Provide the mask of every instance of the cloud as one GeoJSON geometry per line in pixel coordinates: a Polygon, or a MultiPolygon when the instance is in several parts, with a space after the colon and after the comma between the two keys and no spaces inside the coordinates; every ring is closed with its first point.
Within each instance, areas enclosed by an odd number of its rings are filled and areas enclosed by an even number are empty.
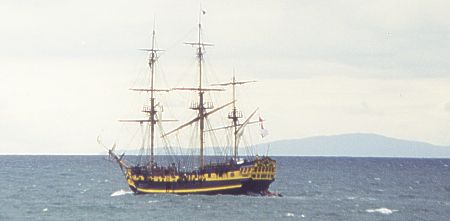
{"type": "MultiPolygon", "coordinates": [[[[445,1],[306,1],[210,1],[203,5],[208,11],[203,20],[204,40],[216,44],[205,52],[208,83],[228,81],[234,68],[240,79],[256,79],[261,82],[244,91],[248,97],[238,100],[249,113],[258,105],[267,113],[268,125],[272,124],[272,137],[279,139],[298,136],[367,131],[446,144],[450,143],[443,131],[450,130],[442,123],[447,121],[442,114],[442,103],[448,100],[448,83],[450,64],[447,60],[450,52],[450,1],[445,1]]],[[[136,50],[150,45],[150,33],[156,16],[158,47],[165,49],[158,64],[158,86],[190,86],[196,79],[195,51],[182,42],[196,40],[197,6],[187,1],[137,1],[129,2],[98,0],[67,1],[47,0],[30,2],[8,0],[0,2],[0,24],[2,31],[0,38],[0,64],[2,68],[0,86],[0,121],[0,133],[5,135],[2,146],[7,144],[12,151],[19,147],[26,151],[58,151],[63,145],[70,152],[89,152],[95,148],[95,138],[102,129],[112,127],[116,119],[135,113],[143,102],[126,91],[148,73],[146,55],[136,50]]],[[[193,95],[170,95],[176,108],[187,106],[193,95]]],[[[448,102],[444,108],[449,111],[448,102]]]]}
{"type": "MultiPolygon", "coordinates": [[[[450,3],[446,1],[425,2],[416,0],[412,1],[317,1],[309,2],[292,0],[275,2],[271,1],[245,2],[209,2],[203,6],[210,12],[204,17],[205,39],[216,43],[216,47],[207,50],[213,55],[218,54],[218,65],[222,67],[236,66],[240,68],[248,65],[261,67],[256,71],[265,77],[272,78],[275,72],[277,77],[294,78],[321,75],[333,76],[338,75],[367,78],[428,78],[449,76],[450,63],[446,60],[450,52],[450,30],[446,27],[450,26],[450,3]],[[321,74],[303,71],[310,63],[323,64],[321,74]],[[334,73],[334,66],[347,67],[356,71],[334,73]]],[[[132,49],[142,47],[148,40],[154,16],[156,17],[160,45],[170,53],[174,43],[181,45],[183,41],[192,40],[195,36],[196,11],[198,7],[175,1],[154,2],[138,1],[131,3],[99,1],[79,1],[62,3],[57,1],[48,0],[25,4],[15,1],[4,2],[0,21],[4,30],[0,42],[3,49],[0,56],[4,58],[14,56],[18,59],[24,56],[75,57],[122,57],[132,49]],[[190,31],[194,31],[190,37],[181,38],[190,31]],[[176,16],[169,12],[176,12],[176,16]]]]}

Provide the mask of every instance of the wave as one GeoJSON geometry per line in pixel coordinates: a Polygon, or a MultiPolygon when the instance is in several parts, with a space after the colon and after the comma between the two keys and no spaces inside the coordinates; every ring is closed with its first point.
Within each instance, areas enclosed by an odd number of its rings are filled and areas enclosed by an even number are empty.
{"type": "MultiPolygon", "coordinates": [[[[289,217],[295,217],[295,214],[293,213],[288,212],[284,214],[286,215],[284,216],[289,217]]],[[[300,217],[305,218],[305,215],[303,214],[301,214],[300,217]]]]}
{"type": "Polygon", "coordinates": [[[380,208],[376,209],[367,209],[366,212],[371,213],[375,213],[375,212],[383,214],[388,215],[392,214],[394,212],[398,212],[398,210],[393,210],[386,208],[380,208]]]}
{"type": "Polygon", "coordinates": [[[293,213],[286,213],[285,216],[289,217],[293,217],[296,215],[293,213]]]}
{"type": "Polygon", "coordinates": [[[121,189],[117,191],[116,191],[110,195],[111,197],[120,196],[128,194],[132,194],[133,192],[129,190],[128,191],[126,190],[121,189]]]}

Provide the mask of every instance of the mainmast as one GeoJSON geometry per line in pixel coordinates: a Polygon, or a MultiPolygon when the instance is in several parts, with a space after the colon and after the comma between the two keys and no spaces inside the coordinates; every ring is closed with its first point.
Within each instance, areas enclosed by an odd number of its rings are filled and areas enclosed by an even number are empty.
{"type": "Polygon", "coordinates": [[[154,165],[154,138],[156,119],[155,120],[156,112],[155,108],[154,87],[154,67],[157,57],[156,51],[154,47],[155,47],[155,30],[153,27],[152,36],[152,47],[150,51],[149,65],[151,70],[150,94],[150,108],[149,112],[150,128],[151,129],[150,136],[150,165],[154,165]]]}
{"type": "MultiPolygon", "coordinates": [[[[199,164],[200,168],[204,166],[204,125],[206,109],[212,108],[212,105],[208,106],[210,107],[205,107],[204,98],[204,92],[202,86],[202,82],[203,50],[204,44],[202,43],[201,36],[201,15],[199,15],[198,34],[198,41],[195,45],[197,46],[197,53],[199,72],[199,80],[198,84],[199,84],[198,88],[199,100],[198,105],[194,105],[190,108],[195,109],[198,111],[199,123],[200,145],[200,149],[199,164]]],[[[190,44],[193,45],[195,44],[190,44]]]]}
{"type": "Polygon", "coordinates": [[[204,92],[212,89],[206,89],[202,87],[203,63],[204,46],[212,46],[211,44],[207,44],[202,42],[201,33],[202,30],[201,21],[202,14],[206,13],[201,8],[199,14],[198,33],[198,41],[194,43],[185,43],[193,46],[197,46],[197,51],[198,67],[199,73],[198,88],[194,88],[192,89],[198,91],[199,98],[198,103],[191,104],[191,109],[199,111],[198,112],[199,129],[200,143],[199,166],[200,168],[204,166],[204,145],[205,119],[208,114],[205,110],[214,108],[211,102],[205,103],[204,100],[204,92]]]}
{"type": "Polygon", "coordinates": [[[198,62],[199,77],[198,80],[198,87],[188,88],[173,88],[173,90],[197,91],[199,99],[198,102],[192,103],[190,108],[198,112],[197,117],[188,122],[165,134],[161,137],[165,137],[175,132],[180,130],[185,127],[194,123],[195,122],[199,122],[200,147],[199,162],[199,166],[200,168],[204,166],[204,148],[205,140],[204,136],[205,132],[205,121],[208,116],[234,103],[234,101],[231,102],[214,109],[213,102],[204,102],[204,93],[208,91],[223,91],[223,89],[211,88],[203,88],[203,62],[204,48],[207,46],[212,46],[214,45],[202,42],[201,33],[202,26],[201,25],[201,15],[205,13],[203,10],[200,10],[198,28],[198,41],[190,43],[184,43],[196,47],[196,51],[198,62]],[[206,111],[209,109],[213,109],[210,111],[206,111]]]}
{"type": "Polygon", "coordinates": [[[198,111],[200,119],[200,168],[203,167],[204,163],[204,118],[205,110],[203,98],[204,93],[202,90],[202,66],[203,54],[201,42],[201,24],[199,21],[198,46],[198,53],[199,73],[199,100],[198,111]]]}

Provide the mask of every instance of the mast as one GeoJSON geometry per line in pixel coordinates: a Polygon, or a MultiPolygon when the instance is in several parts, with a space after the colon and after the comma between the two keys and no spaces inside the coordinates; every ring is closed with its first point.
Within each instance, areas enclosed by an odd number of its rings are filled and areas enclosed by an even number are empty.
{"type": "MultiPolygon", "coordinates": [[[[234,159],[237,163],[238,159],[238,134],[241,128],[246,124],[251,123],[255,123],[253,122],[248,122],[251,117],[252,117],[254,113],[248,118],[244,124],[239,124],[239,119],[243,117],[243,116],[242,112],[237,109],[236,104],[237,103],[233,102],[232,112],[228,113],[228,118],[232,120],[233,134],[233,141],[234,159]]],[[[240,85],[255,82],[257,81],[236,81],[235,75],[233,70],[233,78],[231,82],[217,84],[213,84],[211,85],[218,86],[227,86],[232,85],[233,101],[236,101],[236,85],[240,85]]],[[[226,128],[230,128],[228,127],[223,127],[226,128]]]]}
{"type": "Polygon", "coordinates": [[[199,166],[200,168],[204,166],[204,145],[205,119],[208,114],[205,110],[214,108],[211,102],[205,103],[204,100],[204,91],[212,91],[217,89],[211,89],[203,88],[202,82],[203,68],[203,58],[204,50],[203,52],[205,46],[212,46],[211,44],[203,43],[201,37],[201,17],[205,12],[200,8],[199,16],[198,31],[198,41],[193,43],[185,43],[192,46],[197,46],[198,69],[199,71],[198,88],[176,88],[174,89],[189,90],[193,90],[198,91],[199,98],[198,103],[191,104],[191,109],[195,110],[199,113],[196,119],[200,122],[199,123],[200,145],[199,143],[200,150],[199,159],[199,166]]]}
{"type": "Polygon", "coordinates": [[[154,87],[154,65],[156,61],[157,55],[156,57],[155,44],[155,29],[153,26],[152,37],[152,44],[151,53],[149,61],[149,65],[151,70],[151,74],[150,93],[150,114],[149,112],[150,118],[150,130],[151,128],[150,137],[150,165],[154,165],[154,141],[155,125],[156,123],[155,118],[156,112],[155,108],[154,87]]]}
{"type": "MultiPolygon", "coordinates": [[[[239,118],[243,117],[241,112],[239,116],[238,117],[235,101],[233,104],[232,115],[231,119],[233,120],[234,134],[234,158],[237,163],[238,159],[238,141],[237,137],[238,123],[239,118]]],[[[236,82],[234,72],[233,74],[232,86],[233,96],[233,100],[236,100],[235,95],[236,97],[235,88],[236,82]]],[[[230,119],[230,116],[229,117],[230,119]]]]}
{"type": "Polygon", "coordinates": [[[201,15],[199,16],[198,33],[198,53],[197,51],[199,70],[199,95],[198,114],[199,118],[200,142],[200,149],[199,164],[200,168],[204,166],[204,127],[205,109],[203,95],[204,95],[204,91],[202,91],[202,65],[203,55],[201,39],[201,15]]]}
{"type": "MultiPolygon", "coordinates": [[[[150,92],[150,105],[144,105],[142,112],[147,113],[148,117],[147,119],[131,120],[118,120],[121,122],[138,122],[142,125],[143,122],[147,122],[148,127],[150,128],[150,132],[147,137],[148,141],[148,147],[150,154],[148,157],[148,163],[153,166],[154,162],[155,130],[155,124],[159,121],[163,122],[166,121],[175,121],[173,120],[161,120],[156,119],[157,117],[157,112],[155,102],[155,92],[170,92],[166,89],[154,89],[155,67],[156,62],[158,59],[158,52],[162,50],[160,50],[155,48],[155,27],[153,27],[152,36],[152,43],[150,49],[139,49],[141,50],[149,52],[149,59],[148,63],[150,70],[150,83],[149,88],[131,88],[130,90],[142,92],[150,92]]],[[[146,134],[143,137],[143,145],[145,144],[145,140],[146,134]]]]}
{"type": "Polygon", "coordinates": [[[208,91],[223,91],[223,89],[211,88],[203,88],[203,62],[204,48],[207,46],[214,46],[211,44],[202,42],[201,33],[201,15],[206,13],[200,8],[198,28],[198,39],[196,42],[184,43],[196,47],[196,51],[198,62],[198,68],[199,72],[198,79],[198,87],[186,88],[187,87],[179,88],[172,88],[172,90],[197,91],[199,99],[198,102],[193,102],[189,108],[198,112],[197,117],[186,123],[180,126],[173,130],[162,135],[163,138],[195,122],[199,122],[200,143],[199,166],[200,168],[204,166],[204,145],[205,123],[205,119],[210,115],[234,103],[233,101],[224,105],[214,109],[212,102],[204,102],[204,93],[208,91]],[[213,109],[212,111],[206,111],[209,109],[213,109]]]}

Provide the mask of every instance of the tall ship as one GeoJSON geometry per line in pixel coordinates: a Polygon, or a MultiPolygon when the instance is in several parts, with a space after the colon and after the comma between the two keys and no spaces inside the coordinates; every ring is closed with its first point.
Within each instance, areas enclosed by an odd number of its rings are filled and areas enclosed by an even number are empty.
{"type": "Polygon", "coordinates": [[[198,70],[197,78],[199,83],[193,87],[181,87],[166,89],[159,89],[155,87],[155,69],[161,51],[155,47],[155,28],[153,28],[151,49],[145,49],[149,55],[148,63],[149,67],[149,82],[147,88],[134,88],[130,90],[143,92],[147,94],[148,100],[142,111],[145,115],[144,119],[120,120],[122,122],[132,122],[140,124],[146,130],[142,134],[142,142],[139,155],[130,159],[115,152],[115,146],[108,150],[110,159],[118,163],[129,187],[134,193],[143,194],[153,193],[176,194],[250,194],[273,195],[269,190],[269,186],[275,180],[276,168],[276,161],[268,156],[260,156],[253,154],[244,155],[239,153],[240,145],[244,129],[252,124],[260,124],[259,129],[263,129],[262,119],[254,120],[258,108],[245,118],[242,112],[238,110],[236,99],[236,87],[254,81],[237,81],[234,75],[231,81],[225,83],[211,84],[205,87],[204,78],[204,56],[205,48],[213,45],[202,42],[202,31],[201,18],[199,18],[198,29],[198,38],[196,42],[184,43],[195,47],[198,70]],[[183,93],[178,91],[186,91],[192,93],[197,97],[196,101],[192,102],[189,108],[195,112],[193,119],[166,132],[162,129],[162,124],[173,120],[162,119],[163,109],[157,99],[158,93],[169,92],[174,93],[183,93]],[[192,155],[175,153],[174,149],[183,149],[183,147],[171,145],[171,141],[179,138],[175,136],[178,132],[190,128],[195,128],[193,133],[197,139],[194,143],[195,150],[192,155]],[[206,155],[204,149],[215,148],[214,144],[205,142],[207,138],[213,140],[214,135],[208,135],[221,130],[228,131],[230,139],[225,150],[206,155]],[[232,90],[232,100],[218,107],[214,107],[212,101],[207,101],[208,94],[223,91],[230,86],[232,90]],[[221,118],[227,118],[228,124],[213,128],[209,121],[223,111],[229,109],[229,113],[221,118]],[[155,154],[157,138],[163,141],[158,145],[167,150],[165,154],[160,156],[155,154]]]}

